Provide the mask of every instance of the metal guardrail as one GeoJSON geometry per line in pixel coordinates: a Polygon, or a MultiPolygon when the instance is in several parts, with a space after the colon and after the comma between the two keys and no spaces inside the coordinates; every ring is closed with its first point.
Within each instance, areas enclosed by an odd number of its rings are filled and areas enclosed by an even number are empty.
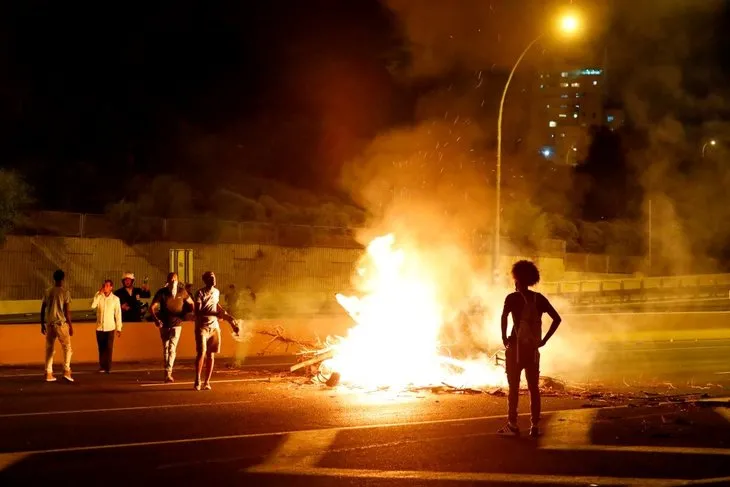
{"type": "Polygon", "coordinates": [[[545,283],[540,285],[540,290],[553,296],[559,296],[570,300],[575,303],[605,301],[629,301],[668,300],[680,298],[696,298],[701,297],[730,299],[730,274],[714,274],[710,275],[655,277],[625,279],[545,283]]]}

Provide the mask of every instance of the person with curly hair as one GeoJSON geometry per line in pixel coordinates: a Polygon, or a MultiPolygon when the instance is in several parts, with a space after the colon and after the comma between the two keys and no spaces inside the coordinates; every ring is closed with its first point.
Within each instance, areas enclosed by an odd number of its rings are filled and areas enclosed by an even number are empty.
{"type": "Polygon", "coordinates": [[[513,264],[512,271],[516,291],[506,297],[501,318],[502,341],[506,349],[505,353],[506,371],[509,388],[508,399],[508,423],[500,429],[498,433],[519,435],[520,431],[517,422],[517,414],[521,374],[524,369],[530,397],[531,421],[530,436],[538,437],[541,406],[539,386],[540,366],[540,350],[554,334],[561,322],[560,316],[545,296],[529,289],[540,281],[540,272],[533,262],[522,260],[513,264]],[[543,338],[542,334],[542,316],[546,312],[552,319],[552,324],[543,338]],[[507,334],[508,318],[511,313],[513,325],[509,335],[507,334]]]}

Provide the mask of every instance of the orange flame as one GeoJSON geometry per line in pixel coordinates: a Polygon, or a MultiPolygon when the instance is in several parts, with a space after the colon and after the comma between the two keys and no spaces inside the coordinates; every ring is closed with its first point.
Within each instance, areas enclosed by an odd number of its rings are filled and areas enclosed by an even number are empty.
{"type": "Polygon", "coordinates": [[[362,268],[357,271],[362,280],[361,290],[365,293],[362,297],[339,295],[335,297],[356,323],[345,338],[334,346],[334,356],[323,365],[332,370],[339,372],[343,383],[372,388],[386,386],[397,388],[446,384],[456,387],[501,386],[505,384],[504,371],[488,361],[487,357],[471,360],[456,360],[443,353],[440,338],[446,309],[441,301],[438,282],[419,252],[395,247],[395,235],[389,234],[375,239],[368,245],[362,268]]]}

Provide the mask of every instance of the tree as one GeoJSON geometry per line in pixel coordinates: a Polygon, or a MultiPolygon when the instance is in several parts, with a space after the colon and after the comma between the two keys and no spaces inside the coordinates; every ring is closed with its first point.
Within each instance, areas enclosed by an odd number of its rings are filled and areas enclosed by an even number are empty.
{"type": "Polygon", "coordinates": [[[0,169],[0,242],[4,242],[7,233],[11,231],[19,222],[22,216],[22,212],[32,201],[30,193],[30,188],[19,174],[11,170],[0,169]]]}

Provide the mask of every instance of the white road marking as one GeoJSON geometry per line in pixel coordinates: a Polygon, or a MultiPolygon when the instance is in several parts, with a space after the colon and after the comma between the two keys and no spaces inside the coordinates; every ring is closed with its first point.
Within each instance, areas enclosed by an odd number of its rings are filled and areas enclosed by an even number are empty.
{"type": "Polygon", "coordinates": [[[328,429],[312,432],[300,432],[289,434],[286,439],[261,465],[278,468],[302,468],[311,467],[317,464],[322,457],[326,454],[334,441],[338,432],[337,430],[328,429]]]}
{"type": "MultiPolygon", "coordinates": [[[[292,362],[264,364],[245,364],[236,366],[237,369],[276,367],[289,367],[296,362],[293,361],[292,362]]],[[[111,375],[117,375],[127,373],[138,373],[143,372],[162,373],[162,369],[158,367],[153,368],[127,369],[114,370],[111,375]]],[[[36,377],[42,377],[44,373],[43,371],[35,373],[0,374],[0,378],[13,378],[36,377]]],[[[104,375],[96,371],[74,371],[74,375],[95,375],[93,374],[104,375]]],[[[191,370],[190,366],[182,370],[191,370]]],[[[221,372],[226,372],[226,369],[221,372]]]]}
{"type": "MultiPolygon", "coordinates": [[[[270,382],[270,378],[258,378],[236,379],[227,379],[211,381],[211,384],[222,383],[250,382],[270,382]]],[[[193,385],[194,381],[179,382],[175,382],[169,383],[160,382],[140,384],[140,387],[157,387],[164,386],[187,385],[193,385]]]]}
{"type": "MultiPolygon", "coordinates": [[[[497,419],[505,419],[507,415],[490,415],[485,416],[416,421],[411,422],[387,423],[346,426],[339,427],[257,433],[176,439],[172,440],[158,440],[154,441],[84,446],[31,451],[18,453],[39,454],[62,453],[118,449],[134,447],[156,446],[178,444],[187,444],[191,443],[266,437],[290,435],[296,433],[318,433],[329,430],[337,432],[342,431],[354,431],[370,429],[387,428],[468,422],[473,422],[497,419]]],[[[603,409],[625,409],[625,406],[616,406],[603,409]]],[[[524,413],[519,416],[525,416],[530,413],[524,413]]]]}
{"type": "Polygon", "coordinates": [[[590,435],[593,425],[598,413],[597,409],[591,408],[589,409],[577,409],[559,412],[550,416],[543,435],[540,439],[541,448],[549,449],[562,447],[571,448],[592,444],[590,435]]]}
{"type": "Polygon", "coordinates": [[[297,476],[376,479],[390,479],[463,482],[468,483],[504,483],[566,485],[614,485],[660,487],[677,485],[683,480],[675,479],[629,478],[547,475],[504,474],[500,473],[420,471],[416,470],[391,471],[363,469],[319,468],[306,467],[302,468],[260,466],[242,470],[251,473],[297,476]]]}
{"type": "Polygon", "coordinates": [[[0,414],[0,419],[5,418],[15,418],[24,417],[43,416],[66,415],[73,414],[100,413],[145,410],[194,407],[207,406],[230,405],[244,404],[254,402],[252,401],[231,401],[229,402],[214,402],[204,403],[156,405],[127,407],[94,409],[76,410],[47,411],[19,413],[0,414]]]}
{"type": "Polygon", "coordinates": [[[730,456],[730,449],[724,448],[677,447],[645,446],[633,445],[554,445],[541,448],[548,450],[585,451],[616,452],[633,453],[679,454],[700,455],[730,456]]]}

